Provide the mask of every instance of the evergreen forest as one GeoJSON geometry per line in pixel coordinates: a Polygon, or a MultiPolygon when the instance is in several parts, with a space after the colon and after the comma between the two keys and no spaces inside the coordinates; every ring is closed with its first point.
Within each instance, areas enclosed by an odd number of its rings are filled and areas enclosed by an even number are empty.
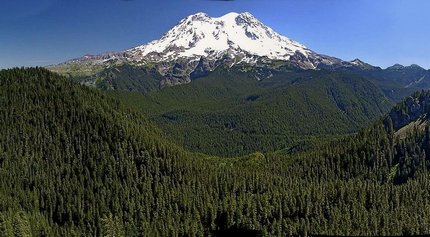
{"type": "MultiPolygon", "coordinates": [[[[206,101],[213,112],[204,111],[190,101],[179,101],[181,94],[196,90],[213,98],[229,89],[215,79],[211,91],[199,90],[199,82],[162,90],[163,96],[151,92],[146,94],[125,92],[106,92],[84,86],[42,68],[16,68],[0,71],[0,236],[237,236],[340,235],[356,236],[385,235],[422,235],[430,233],[430,133],[427,115],[430,110],[430,91],[417,91],[390,109],[383,101],[366,110],[362,106],[371,104],[372,98],[364,96],[353,97],[350,93],[374,88],[358,77],[350,84],[341,74],[317,75],[306,75],[307,80],[324,81],[320,84],[314,83],[317,93],[332,91],[332,96],[344,110],[336,116],[312,109],[326,106],[327,111],[335,111],[332,103],[317,94],[298,93],[296,87],[306,87],[312,83],[294,84],[294,79],[287,85],[276,79],[278,90],[273,94],[277,101],[270,101],[269,91],[260,85],[237,91],[245,101],[226,100],[228,107],[237,108],[242,106],[271,116],[260,126],[251,126],[254,120],[242,114],[217,108],[215,99],[206,101]],[[308,118],[299,121],[293,117],[285,117],[286,111],[263,111],[267,102],[283,104],[286,100],[306,104],[304,111],[296,112],[308,118]],[[203,122],[195,124],[189,130],[190,118],[201,116],[235,133],[226,139],[203,122]],[[305,139],[295,137],[301,129],[310,135],[305,139]],[[338,124],[336,132],[329,135],[325,131],[338,124]],[[246,136],[249,127],[256,128],[250,136],[246,136]]],[[[379,99],[380,92],[375,89],[373,95],[379,99]]],[[[255,119],[262,122],[263,116],[257,114],[255,119]]],[[[239,78],[235,83],[241,83],[247,78],[239,78]]]]}

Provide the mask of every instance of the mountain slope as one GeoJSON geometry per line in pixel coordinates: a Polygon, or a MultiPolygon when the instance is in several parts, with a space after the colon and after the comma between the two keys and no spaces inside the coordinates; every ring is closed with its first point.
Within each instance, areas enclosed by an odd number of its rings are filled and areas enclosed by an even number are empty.
{"type": "Polygon", "coordinates": [[[419,88],[429,88],[430,73],[423,68],[417,65],[404,66],[397,64],[384,70],[383,77],[388,78],[402,85],[406,88],[412,87],[419,88]]]}
{"type": "Polygon", "coordinates": [[[418,65],[404,66],[397,64],[384,69],[367,64],[357,59],[350,62],[355,66],[342,66],[334,69],[334,71],[340,71],[346,73],[358,74],[365,77],[383,90],[386,96],[395,102],[401,101],[404,97],[408,96],[417,90],[428,89],[430,88],[430,71],[424,69],[418,65]]]}
{"type": "Polygon", "coordinates": [[[386,125],[392,130],[395,131],[400,129],[406,126],[411,123],[428,120],[428,114],[430,111],[430,95],[429,91],[418,91],[413,94],[405,98],[392,109],[389,113],[385,120],[386,125]]]}
{"type": "Polygon", "coordinates": [[[388,110],[391,104],[377,87],[360,76],[322,71],[281,71],[261,68],[236,66],[231,68],[219,68],[205,77],[196,80],[189,84],[164,89],[160,91],[143,94],[116,91],[112,93],[125,102],[141,109],[178,143],[193,151],[229,156],[237,154],[244,154],[256,151],[271,151],[290,147],[298,142],[308,141],[321,137],[354,132],[368,124],[388,110]]]}
{"type": "MultiPolygon", "coordinates": [[[[147,188],[144,180],[150,181],[155,169],[163,169],[158,174],[164,176],[165,180],[169,179],[170,171],[164,167],[175,161],[181,151],[164,139],[158,129],[151,125],[143,116],[126,108],[99,92],[75,84],[44,69],[16,69],[0,71],[0,117],[2,121],[0,127],[0,228],[0,236],[7,236],[3,231],[21,232],[28,227],[31,236],[100,236],[103,229],[102,219],[113,215],[130,224],[125,230],[128,234],[135,227],[132,209],[142,211],[148,207],[143,200],[153,197],[147,188]],[[26,220],[21,227],[16,227],[16,222],[21,223],[21,219],[26,220]]],[[[109,226],[114,221],[107,219],[109,226]]]]}

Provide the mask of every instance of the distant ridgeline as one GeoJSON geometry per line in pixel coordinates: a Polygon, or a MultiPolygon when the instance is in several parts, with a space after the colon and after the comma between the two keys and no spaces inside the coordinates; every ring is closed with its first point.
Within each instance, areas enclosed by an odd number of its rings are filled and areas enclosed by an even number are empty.
{"type": "MultiPolygon", "coordinates": [[[[313,148],[289,154],[284,152],[254,153],[239,157],[223,158],[188,152],[175,145],[139,110],[130,108],[101,92],[77,84],[41,68],[0,70],[0,236],[202,236],[243,233],[253,235],[274,236],[318,234],[323,235],[396,235],[429,234],[430,216],[430,145],[427,115],[429,92],[418,92],[407,98],[374,124],[354,135],[323,143],[316,142],[313,148]]],[[[266,95],[253,91],[242,96],[244,103],[255,103],[266,95]],[[249,95],[260,95],[256,100],[246,101],[249,95]]],[[[341,78],[334,76],[329,79],[341,83],[341,78]]],[[[181,89],[177,93],[194,88],[190,85],[181,89]]],[[[169,89],[164,92],[169,96],[176,95],[169,89]]],[[[365,87],[361,83],[353,88],[365,87]]]]}

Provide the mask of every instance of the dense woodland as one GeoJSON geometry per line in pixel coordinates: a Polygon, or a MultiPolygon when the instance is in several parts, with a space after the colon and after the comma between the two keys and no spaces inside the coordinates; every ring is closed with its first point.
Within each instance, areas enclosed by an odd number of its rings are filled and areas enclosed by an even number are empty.
{"type": "MultiPolygon", "coordinates": [[[[148,93],[131,92],[116,90],[109,93],[127,104],[139,109],[178,144],[188,150],[214,155],[229,156],[245,155],[256,151],[267,152],[290,148],[301,144],[311,145],[321,138],[327,139],[335,135],[351,133],[367,126],[391,108],[392,102],[386,98],[381,90],[368,80],[359,75],[327,71],[288,69],[277,70],[264,67],[248,68],[245,64],[230,68],[221,67],[207,76],[193,80],[192,83],[166,88],[148,93]]],[[[123,71],[128,68],[121,68],[123,74],[129,75],[123,71]]]]}
{"type": "MultiPolygon", "coordinates": [[[[401,137],[396,132],[397,118],[413,118],[408,114],[418,111],[407,108],[409,99],[396,106],[388,116],[356,134],[340,138],[333,142],[316,143],[312,149],[293,153],[275,152],[255,153],[233,158],[224,158],[189,152],[178,146],[137,109],[126,106],[102,92],[79,85],[41,68],[2,70],[0,75],[0,236],[206,236],[235,231],[271,236],[320,234],[333,235],[380,235],[429,234],[430,218],[430,128],[410,129],[401,137]]],[[[418,92],[411,99],[419,104],[423,115],[430,108],[424,99],[429,97],[429,92],[418,92]]]]}

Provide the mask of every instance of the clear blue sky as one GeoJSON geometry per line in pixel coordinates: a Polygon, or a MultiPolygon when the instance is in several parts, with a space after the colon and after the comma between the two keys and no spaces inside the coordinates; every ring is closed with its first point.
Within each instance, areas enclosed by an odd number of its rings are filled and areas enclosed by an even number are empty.
{"type": "Polygon", "coordinates": [[[414,63],[430,69],[430,0],[237,0],[233,1],[199,0],[2,0],[0,8],[0,68],[54,64],[89,53],[94,54],[107,51],[118,51],[142,44],[161,37],[165,32],[186,16],[198,12],[205,12],[212,16],[220,16],[232,11],[239,12],[248,11],[278,32],[304,44],[317,52],[347,60],[358,58],[375,65],[385,67],[398,63],[409,65],[414,63]]]}

